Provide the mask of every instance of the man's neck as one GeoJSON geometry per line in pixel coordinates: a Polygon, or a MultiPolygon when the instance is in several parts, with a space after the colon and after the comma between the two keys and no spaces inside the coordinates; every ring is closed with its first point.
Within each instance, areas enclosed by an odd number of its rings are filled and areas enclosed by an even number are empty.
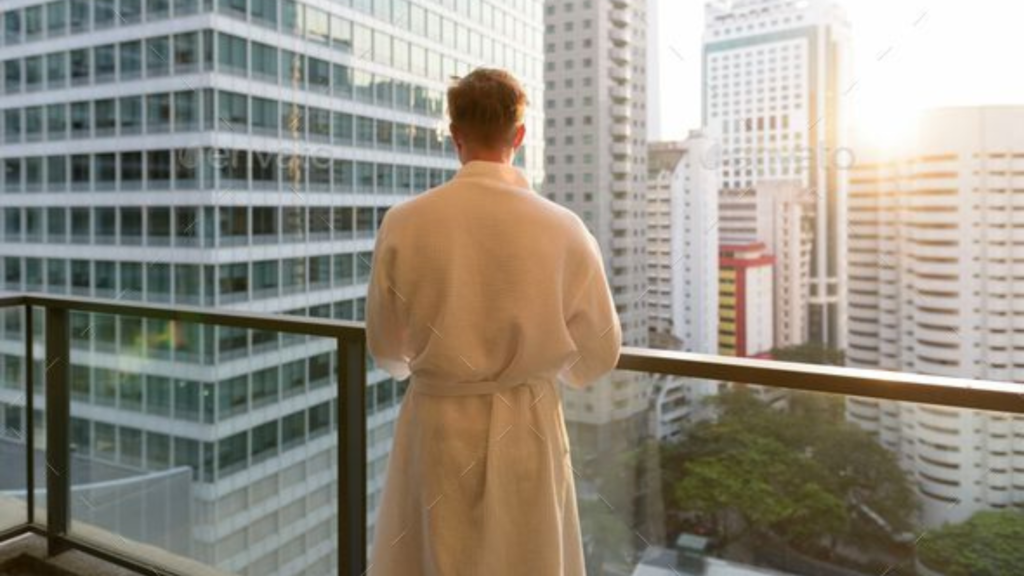
{"type": "Polygon", "coordinates": [[[474,161],[492,162],[502,164],[511,165],[515,155],[514,151],[478,151],[461,159],[464,165],[474,161]]]}

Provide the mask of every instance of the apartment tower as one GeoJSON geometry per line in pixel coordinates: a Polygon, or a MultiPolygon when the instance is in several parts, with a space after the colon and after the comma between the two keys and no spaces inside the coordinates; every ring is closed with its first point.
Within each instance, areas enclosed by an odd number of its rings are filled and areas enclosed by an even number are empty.
{"type": "Polygon", "coordinates": [[[773,304],[775,296],[773,281],[773,270],[774,258],[762,243],[754,243],[743,245],[720,245],[718,330],[719,354],[726,356],[749,357],[768,357],[774,346],[774,323],[773,304]]]}
{"type": "MultiPolygon", "coordinates": [[[[848,364],[857,367],[1010,382],[1024,382],[1024,312],[1017,307],[1024,243],[1020,230],[1020,196],[1024,190],[1024,133],[1015,128],[1024,124],[1024,107],[988,107],[940,109],[925,115],[911,144],[885,153],[858,146],[859,163],[851,175],[849,241],[850,310],[848,364]]],[[[882,444],[896,452],[916,487],[923,505],[922,520],[927,528],[964,521],[979,509],[1024,506],[1024,442],[1022,418],[997,413],[952,409],[925,405],[851,398],[846,401],[848,419],[877,434],[882,444]]]]}
{"type": "Polygon", "coordinates": [[[659,340],[663,348],[713,354],[717,352],[718,232],[717,171],[705,168],[704,159],[712,144],[701,132],[693,132],[687,140],[680,142],[659,142],[649,144],[647,196],[648,292],[649,333],[652,342],[659,340]]]}
{"type": "MultiPolygon", "coordinates": [[[[625,345],[640,346],[647,345],[647,270],[645,264],[646,120],[647,0],[549,0],[545,2],[545,29],[544,46],[545,182],[541,190],[550,199],[578,213],[598,242],[605,258],[605,268],[620,318],[625,345]]],[[[635,526],[645,506],[645,491],[636,484],[648,484],[642,466],[633,474],[616,473],[622,452],[634,450],[649,433],[648,396],[651,390],[644,374],[613,372],[585,390],[563,389],[565,415],[574,444],[574,465],[597,471],[579,478],[581,498],[593,501],[598,493],[617,504],[628,525],[635,526]]]]}

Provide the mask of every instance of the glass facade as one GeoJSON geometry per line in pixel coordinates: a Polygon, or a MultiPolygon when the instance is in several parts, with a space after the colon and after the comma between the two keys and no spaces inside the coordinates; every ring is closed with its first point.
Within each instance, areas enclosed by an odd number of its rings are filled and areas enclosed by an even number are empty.
{"type": "MultiPolygon", "coordinates": [[[[361,321],[376,229],[389,206],[448,180],[459,166],[443,119],[445,91],[451,78],[481,65],[506,67],[522,79],[534,103],[542,91],[542,1],[366,0],[310,4],[289,0],[61,0],[0,7],[0,289],[227,308],[361,321]]],[[[192,523],[186,557],[242,574],[332,574],[337,562],[334,510],[336,389],[333,344],[288,336],[103,315],[75,314],[73,323],[73,445],[80,458],[150,474],[185,467],[192,480],[192,523]]],[[[369,517],[372,524],[403,386],[369,365],[369,517]]],[[[19,318],[5,314],[0,340],[0,369],[14,377],[22,371],[19,318]]],[[[527,118],[530,138],[516,162],[538,183],[543,167],[540,112],[534,109],[527,118]]],[[[119,535],[180,551],[151,532],[124,528],[119,535]]],[[[101,520],[79,509],[77,521],[101,520]]]]}

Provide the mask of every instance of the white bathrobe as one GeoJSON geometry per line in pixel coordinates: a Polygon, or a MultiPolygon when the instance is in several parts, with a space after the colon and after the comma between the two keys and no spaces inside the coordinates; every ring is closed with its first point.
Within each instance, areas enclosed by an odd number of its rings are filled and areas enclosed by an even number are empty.
{"type": "Polygon", "coordinates": [[[411,376],[410,387],[401,408],[374,537],[369,576],[583,576],[584,566],[573,475],[557,380],[581,388],[615,367],[621,348],[621,327],[606,279],[599,245],[578,216],[532,191],[522,172],[509,165],[479,161],[466,164],[452,181],[393,207],[385,215],[376,241],[367,304],[367,348],[378,364],[399,380],[411,376]]]}

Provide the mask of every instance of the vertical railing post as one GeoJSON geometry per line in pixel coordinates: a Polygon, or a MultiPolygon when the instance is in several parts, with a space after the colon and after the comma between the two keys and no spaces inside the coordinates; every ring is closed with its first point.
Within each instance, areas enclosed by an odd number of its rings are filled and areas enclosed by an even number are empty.
{"type": "Polygon", "coordinates": [[[48,550],[51,555],[59,553],[67,549],[60,538],[68,533],[70,517],[70,394],[69,386],[70,366],[70,339],[69,312],[65,309],[49,306],[46,310],[46,362],[44,367],[46,408],[46,461],[47,495],[46,501],[47,517],[48,550]]]}
{"type": "Polygon", "coordinates": [[[34,427],[34,343],[33,308],[31,304],[26,304],[23,318],[25,323],[24,332],[26,395],[25,434],[26,458],[26,479],[27,491],[26,495],[27,513],[27,522],[32,525],[35,521],[35,450],[34,427]]]}
{"type": "Polygon", "coordinates": [[[337,338],[338,367],[338,434],[339,466],[338,474],[339,576],[363,576],[367,571],[366,498],[367,481],[366,460],[366,426],[367,418],[365,406],[366,383],[365,346],[363,339],[337,338]]]}

